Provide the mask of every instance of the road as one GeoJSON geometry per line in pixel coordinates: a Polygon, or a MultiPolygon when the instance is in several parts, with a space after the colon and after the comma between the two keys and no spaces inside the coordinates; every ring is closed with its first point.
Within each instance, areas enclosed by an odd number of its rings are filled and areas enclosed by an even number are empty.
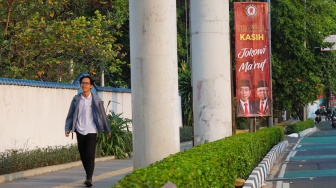
{"type": "Polygon", "coordinates": [[[287,136],[285,137],[289,142],[289,146],[282,152],[272,170],[266,182],[266,188],[329,188],[336,187],[336,130],[332,129],[330,121],[324,121],[317,124],[316,123],[317,131],[302,138],[291,138],[287,136]]]}

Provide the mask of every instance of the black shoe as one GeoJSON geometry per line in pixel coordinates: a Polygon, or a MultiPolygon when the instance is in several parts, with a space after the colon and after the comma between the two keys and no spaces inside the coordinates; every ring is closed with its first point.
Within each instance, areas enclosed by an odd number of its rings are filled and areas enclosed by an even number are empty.
{"type": "Polygon", "coordinates": [[[90,179],[86,179],[84,183],[86,186],[87,187],[92,187],[93,183],[92,185],[92,180],[90,179]]]}

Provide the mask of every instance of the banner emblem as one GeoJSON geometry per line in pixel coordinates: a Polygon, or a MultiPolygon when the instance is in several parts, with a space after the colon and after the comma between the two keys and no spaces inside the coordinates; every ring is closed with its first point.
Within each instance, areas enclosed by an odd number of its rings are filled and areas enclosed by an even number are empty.
{"type": "Polygon", "coordinates": [[[256,15],[257,11],[257,9],[255,5],[251,4],[247,6],[245,11],[246,11],[247,16],[252,17],[256,15]]]}

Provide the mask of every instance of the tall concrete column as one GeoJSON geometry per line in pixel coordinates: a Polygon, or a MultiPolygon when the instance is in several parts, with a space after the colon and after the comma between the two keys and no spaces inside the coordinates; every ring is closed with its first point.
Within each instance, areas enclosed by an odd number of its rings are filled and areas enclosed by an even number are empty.
{"type": "Polygon", "coordinates": [[[179,152],[179,129],[180,121],[179,123],[178,84],[177,59],[177,37],[176,14],[176,1],[158,0],[129,0],[130,23],[131,77],[133,125],[133,154],[134,168],[141,168],[164,158],[173,153],[179,152]]]}
{"type": "Polygon", "coordinates": [[[193,104],[194,112],[194,144],[196,145],[217,140],[228,136],[232,135],[232,118],[231,75],[230,42],[229,19],[229,0],[190,0],[191,26],[192,67],[193,104]]]}

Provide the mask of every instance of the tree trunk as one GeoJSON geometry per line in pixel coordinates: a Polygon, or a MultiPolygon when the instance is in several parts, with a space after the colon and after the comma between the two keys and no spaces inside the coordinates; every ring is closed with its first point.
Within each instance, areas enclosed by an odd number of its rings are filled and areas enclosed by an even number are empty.
{"type": "Polygon", "coordinates": [[[303,108],[298,108],[296,111],[297,114],[300,120],[303,120],[304,117],[303,108]]]}

